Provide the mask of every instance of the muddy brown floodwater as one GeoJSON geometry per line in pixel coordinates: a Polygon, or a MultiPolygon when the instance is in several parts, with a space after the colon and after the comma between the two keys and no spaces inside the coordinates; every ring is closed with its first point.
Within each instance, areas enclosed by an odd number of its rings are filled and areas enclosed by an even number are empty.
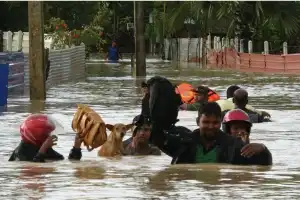
{"type": "MultiPolygon", "coordinates": [[[[86,103],[99,112],[107,123],[113,123],[117,122],[130,123],[133,117],[140,112],[141,94],[136,82],[130,75],[130,67],[127,63],[118,67],[112,65],[108,66],[94,63],[89,65],[86,82],[65,84],[52,88],[48,91],[48,98],[45,104],[34,102],[30,103],[27,96],[21,97],[10,97],[8,111],[0,114],[0,125],[2,129],[0,136],[0,157],[1,161],[0,178],[0,199],[61,199],[66,200],[115,199],[300,199],[300,142],[299,123],[300,119],[299,102],[300,93],[299,78],[292,77],[251,75],[221,71],[202,71],[193,66],[187,67],[175,68],[168,64],[148,63],[148,78],[154,75],[164,75],[174,82],[187,81],[197,84],[203,83],[215,89],[224,97],[226,88],[233,83],[241,85],[248,90],[252,106],[269,111],[274,121],[270,123],[255,124],[251,136],[252,142],[263,142],[272,152],[274,165],[270,167],[218,165],[192,165],[170,166],[171,158],[165,155],[158,157],[149,156],[133,157],[124,157],[120,159],[107,159],[97,157],[97,151],[88,152],[84,148],[82,161],[74,162],[67,160],[42,164],[22,162],[7,162],[9,156],[20,140],[19,127],[20,123],[28,113],[44,109],[46,113],[50,114],[62,124],[66,132],[58,132],[59,141],[55,149],[62,153],[66,158],[73,143],[74,135],[71,129],[71,121],[76,108],[76,103],[86,103]]],[[[196,112],[181,111],[179,115],[180,124],[192,129],[196,128],[195,123],[196,112]]]]}

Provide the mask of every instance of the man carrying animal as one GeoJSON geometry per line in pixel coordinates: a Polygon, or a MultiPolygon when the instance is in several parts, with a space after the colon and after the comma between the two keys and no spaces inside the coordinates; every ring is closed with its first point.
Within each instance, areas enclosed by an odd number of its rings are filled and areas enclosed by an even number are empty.
{"type": "MultiPolygon", "coordinates": [[[[120,155],[124,155],[124,148],[122,142],[123,139],[126,133],[132,126],[132,124],[125,125],[120,123],[114,125],[106,124],[106,128],[110,130],[111,132],[108,137],[107,141],[101,146],[99,152],[98,151],[98,156],[107,157],[111,157],[120,155]]],[[[73,148],[71,150],[69,154],[69,159],[74,160],[80,160],[82,156],[81,147],[82,141],[83,143],[83,138],[80,137],[78,133],[77,133],[75,137],[73,148]]]]}
{"type": "Polygon", "coordinates": [[[243,157],[241,151],[245,144],[238,138],[229,135],[220,130],[221,124],[221,110],[217,103],[213,102],[204,103],[202,107],[199,108],[197,121],[200,128],[193,131],[181,126],[175,126],[178,114],[178,106],[180,103],[175,100],[179,98],[172,88],[172,84],[167,79],[160,77],[154,77],[147,82],[150,89],[150,104],[151,121],[152,127],[150,141],[161,149],[165,153],[173,158],[171,164],[194,163],[219,163],[242,164],[247,164],[268,165],[272,164],[272,159],[271,154],[267,148],[262,152],[256,154],[250,157],[243,157]]]}

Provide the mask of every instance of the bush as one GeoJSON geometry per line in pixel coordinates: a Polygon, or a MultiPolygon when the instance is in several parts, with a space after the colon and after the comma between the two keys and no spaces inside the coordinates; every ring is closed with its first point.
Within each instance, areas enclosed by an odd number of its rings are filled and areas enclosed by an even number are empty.
{"type": "Polygon", "coordinates": [[[65,21],[54,17],[49,20],[49,24],[45,25],[45,32],[50,34],[51,35],[45,37],[48,38],[52,38],[53,44],[52,48],[57,49],[64,49],[68,46],[70,46],[69,38],[70,36],[67,24],[66,25],[65,21]]]}
{"type": "Polygon", "coordinates": [[[98,26],[94,26],[88,25],[83,28],[83,30],[77,30],[75,29],[71,31],[68,30],[68,27],[64,20],[62,20],[59,18],[52,18],[49,20],[49,24],[45,25],[45,32],[50,34],[51,35],[45,37],[47,37],[52,38],[53,42],[53,46],[51,46],[55,49],[65,49],[66,47],[70,47],[73,45],[77,46],[81,44],[82,43],[84,43],[86,47],[86,53],[87,57],[92,52],[102,52],[103,50],[104,45],[106,44],[106,40],[104,38],[104,32],[102,27],[98,26]]]}
{"type": "Polygon", "coordinates": [[[88,53],[97,51],[98,52],[102,52],[103,50],[104,45],[106,44],[106,40],[103,38],[104,32],[103,34],[103,30],[101,27],[89,26],[85,26],[82,32],[81,33],[81,40],[86,46],[88,53]]]}

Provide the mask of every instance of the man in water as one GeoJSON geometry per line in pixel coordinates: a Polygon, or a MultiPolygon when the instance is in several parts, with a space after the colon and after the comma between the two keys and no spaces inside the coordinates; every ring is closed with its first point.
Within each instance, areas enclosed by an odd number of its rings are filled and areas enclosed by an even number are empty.
{"type": "Polygon", "coordinates": [[[147,122],[143,122],[145,123],[138,124],[135,128],[133,132],[132,139],[127,141],[128,142],[130,142],[127,145],[125,141],[123,142],[124,148],[126,155],[161,155],[161,154],[160,150],[156,147],[150,144],[149,145],[150,129],[150,124],[147,122]]]}
{"type": "MultiPolygon", "coordinates": [[[[250,143],[250,138],[249,138],[251,131],[252,124],[249,117],[247,113],[239,109],[234,109],[228,112],[227,112],[223,119],[222,130],[226,133],[235,137],[237,137],[241,139],[247,145],[243,147],[242,151],[242,155],[247,156],[245,157],[250,157],[258,153],[264,152],[265,148],[266,148],[264,144],[258,143],[250,143]]],[[[270,154],[270,158],[272,158],[271,156],[270,154]]]]}
{"type": "MultiPolygon", "coordinates": [[[[227,90],[227,99],[220,100],[216,101],[219,105],[221,108],[222,112],[226,113],[229,110],[231,110],[235,108],[233,101],[234,92],[239,89],[240,89],[240,87],[236,85],[231,85],[227,90]]],[[[255,109],[255,108],[248,104],[246,105],[246,109],[247,109],[264,117],[269,118],[271,117],[270,114],[264,111],[260,111],[255,109]]]]}
{"type": "Polygon", "coordinates": [[[117,47],[117,45],[116,41],[113,41],[111,47],[109,47],[108,52],[106,56],[106,59],[112,62],[118,62],[118,61],[121,57],[121,55],[117,47]]]}
{"type": "MultiPolygon", "coordinates": [[[[249,109],[248,110],[246,106],[248,103],[248,93],[246,90],[239,88],[241,89],[236,90],[233,95],[233,102],[235,106],[235,108],[238,108],[244,111],[249,115],[251,122],[256,123],[264,122],[269,121],[270,121],[268,116],[258,114],[257,112],[253,112],[253,111],[249,109]]],[[[229,111],[227,110],[222,113],[224,114],[229,111]]]]}
{"type": "MultiPolygon", "coordinates": [[[[128,155],[161,155],[161,154],[160,150],[156,147],[150,144],[149,145],[150,129],[150,125],[148,121],[144,122],[140,115],[135,117],[133,122],[136,126],[133,132],[133,136],[127,140],[123,141],[123,145],[125,150],[125,154],[128,155]]],[[[81,145],[83,141],[82,138],[80,138],[78,134],[76,134],[73,147],[70,151],[68,159],[73,160],[79,160],[82,158],[81,145]]]]}
{"type": "Polygon", "coordinates": [[[202,104],[206,102],[208,102],[208,94],[209,90],[208,87],[203,86],[199,86],[195,91],[197,95],[196,94],[196,99],[195,103],[191,104],[187,104],[185,103],[179,106],[181,107],[178,107],[182,110],[195,111],[197,111],[202,104]]]}
{"type": "Polygon", "coordinates": [[[162,77],[153,77],[147,82],[150,92],[150,103],[151,133],[150,142],[158,147],[163,152],[172,157],[172,164],[205,163],[220,163],[239,164],[262,165],[271,165],[270,153],[267,148],[262,152],[250,157],[243,156],[241,151],[245,144],[243,141],[238,138],[229,135],[220,130],[221,124],[221,110],[218,104],[214,102],[208,102],[203,104],[198,111],[198,116],[197,120],[199,128],[193,131],[181,126],[175,126],[178,115],[178,108],[179,102],[176,101],[178,94],[176,94],[170,82],[166,79],[162,77]]]}

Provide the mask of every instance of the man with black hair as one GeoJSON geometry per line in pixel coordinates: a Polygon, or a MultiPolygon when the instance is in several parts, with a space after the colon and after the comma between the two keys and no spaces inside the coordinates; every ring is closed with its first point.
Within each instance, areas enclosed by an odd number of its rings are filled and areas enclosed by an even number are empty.
{"type": "MultiPolygon", "coordinates": [[[[236,90],[242,89],[238,86],[236,85],[233,85],[229,86],[226,93],[227,93],[227,99],[221,100],[216,101],[219,105],[221,108],[223,116],[229,111],[235,108],[237,108],[236,107],[233,101],[234,94],[236,90]]],[[[245,106],[245,108],[249,111],[251,111],[247,114],[252,113],[256,113],[259,117],[264,119],[264,121],[270,121],[269,118],[271,117],[270,114],[265,111],[260,111],[248,104],[248,95],[247,97],[247,102],[245,106]]],[[[256,123],[257,120],[254,120],[253,123],[256,123]]]]}
{"type": "Polygon", "coordinates": [[[235,91],[239,89],[240,89],[240,87],[236,85],[232,85],[228,87],[226,92],[227,96],[227,99],[232,98],[234,94],[235,91]]]}
{"type": "Polygon", "coordinates": [[[161,151],[156,147],[150,144],[149,145],[150,131],[150,126],[151,128],[150,122],[141,115],[137,115],[133,120],[133,124],[135,125],[133,132],[132,137],[124,141],[123,144],[126,156],[127,155],[161,155],[161,151]]]}
{"type": "Polygon", "coordinates": [[[172,107],[164,108],[163,105],[165,105],[164,98],[176,99],[176,93],[172,92],[172,88],[166,89],[167,95],[159,92],[162,86],[160,82],[168,83],[168,80],[161,77],[156,77],[149,82],[150,92],[150,117],[152,127],[150,141],[168,155],[172,157],[172,164],[195,163],[219,163],[242,164],[247,164],[268,165],[272,164],[272,158],[271,154],[267,148],[264,151],[249,158],[242,156],[242,148],[245,144],[243,141],[235,137],[228,135],[220,130],[221,124],[221,109],[217,103],[213,102],[204,103],[199,109],[198,114],[197,123],[200,128],[193,131],[181,126],[175,126],[177,115],[175,112],[176,104],[172,107]],[[170,113],[171,120],[162,120],[161,116],[164,116],[169,113],[170,113]],[[156,116],[151,114],[160,111],[161,114],[156,116]]]}
{"type": "MultiPolygon", "coordinates": [[[[240,88],[234,92],[233,101],[235,108],[241,109],[242,110],[246,112],[249,116],[251,122],[254,123],[259,123],[267,121],[270,121],[268,117],[264,115],[261,115],[256,112],[251,111],[253,110],[247,109],[248,99],[248,92],[245,90],[240,88]]],[[[225,111],[223,114],[228,112],[225,111]]]]}

